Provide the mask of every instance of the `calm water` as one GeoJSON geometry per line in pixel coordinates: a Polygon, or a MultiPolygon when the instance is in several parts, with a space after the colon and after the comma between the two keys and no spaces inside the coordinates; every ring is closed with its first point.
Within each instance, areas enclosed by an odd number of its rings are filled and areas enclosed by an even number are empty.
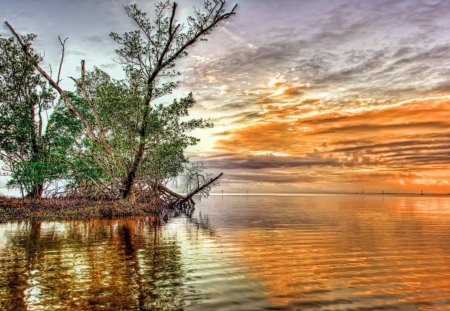
{"type": "Polygon", "coordinates": [[[289,197],[258,196],[212,197],[199,205],[192,219],[181,217],[171,219],[168,224],[158,228],[152,227],[148,218],[105,220],[0,224],[0,310],[7,310],[241,310],[450,310],[450,198],[418,197],[307,196],[289,197]]]}

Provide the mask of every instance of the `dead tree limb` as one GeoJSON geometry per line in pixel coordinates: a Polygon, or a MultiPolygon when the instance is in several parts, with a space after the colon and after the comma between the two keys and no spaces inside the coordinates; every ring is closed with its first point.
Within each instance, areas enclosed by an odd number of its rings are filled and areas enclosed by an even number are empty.
{"type": "Polygon", "coordinates": [[[55,82],[59,85],[60,81],[61,83],[61,77],[60,79],[63,64],[65,53],[65,44],[68,38],[67,36],[63,41],[59,35],[58,38],[58,39],[60,43],[61,47],[61,55],[60,62],[58,70],[57,81],[55,82]]]}
{"type": "Polygon", "coordinates": [[[175,200],[183,200],[185,197],[180,194],[177,193],[173,191],[165,186],[160,184],[158,187],[160,191],[168,194],[175,198],[177,199],[175,200]]]}
{"type": "Polygon", "coordinates": [[[168,214],[175,211],[175,214],[182,212],[189,218],[191,217],[195,209],[195,203],[193,199],[194,195],[203,191],[207,188],[212,186],[223,174],[223,172],[215,177],[210,179],[199,187],[189,193],[185,197],[171,190],[163,185],[158,185],[158,189],[160,192],[160,198],[165,204],[159,212],[160,220],[166,222],[168,219],[168,214]]]}
{"type": "Polygon", "coordinates": [[[206,188],[210,186],[214,183],[221,177],[223,176],[223,172],[220,173],[220,174],[215,177],[210,179],[205,183],[199,187],[192,191],[183,198],[179,203],[183,203],[188,201],[192,199],[193,196],[202,191],[206,188]]]}

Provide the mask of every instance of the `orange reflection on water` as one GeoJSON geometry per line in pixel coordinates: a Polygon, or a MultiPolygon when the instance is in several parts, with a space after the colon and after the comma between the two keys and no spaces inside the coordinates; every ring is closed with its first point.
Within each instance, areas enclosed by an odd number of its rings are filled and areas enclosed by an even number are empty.
{"type": "Polygon", "coordinates": [[[40,310],[51,305],[51,309],[72,310],[256,310],[265,309],[296,310],[356,310],[360,309],[413,310],[450,310],[450,207],[448,198],[347,196],[307,197],[244,197],[215,198],[200,212],[209,212],[210,218],[198,214],[192,219],[178,218],[161,227],[153,227],[149,218],[10,224],[0,224],[0,310],[40,310]]]}
{"type": "MultiPolygon", "coordinates": [[[[249,275],[260,280],[265,285],[265,295],[276,307],[297,308],[324,307],[328,305],[338,309],[401,305],[415,302],[419,307],[422,303],[425,309],[430,311],[430,306],[425,306],[431,301],[446,302],[446,306],[450,309],[450,248],[448,244],[450,220],[445,218],[450,212],[450,200],[443,198],[386,198],[342,200],[331,204],[330,200],[322,200],[322,206],[318,206],[316,201],[314,207],[306,210],[300,208],[297,213],[305,213],[296,226],[292,226],[271,230],[260,228],[235,232],[237,240],[241,241],[240,247],[242,259],[249,275]]],[[[280,217],[296,217],[289,214],[280,217]]]]}

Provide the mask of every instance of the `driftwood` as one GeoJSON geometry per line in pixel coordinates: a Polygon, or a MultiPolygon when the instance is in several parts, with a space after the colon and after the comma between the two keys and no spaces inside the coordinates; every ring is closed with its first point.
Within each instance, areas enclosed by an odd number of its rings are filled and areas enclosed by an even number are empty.
{"type": "Polygon", "coordinates": [[[221,173],[215,177],[210,179],[206,182],[189,193],[185,196],[179,194],[171,190],[163,185],[159,185],[160,199],[165,203],[165,205],[160,215],[165,222],[168,218],[168,212],[171,210],[177,213],[183,212],[189,217],[191,217],[194,210],[195,204],[193,200],[193,196],[204,191],[213,185],[224,173],[221,173]],[[172,202],[168,203],[169,199],[172,202]]]}
{"type": "Polygon", "coordinates": [[[202,185],[189,193],[187,196],[182,199],[180,203],[185,202],[189,200],[191,200],[192,197],[198,193],[200,193],[204,190],[209,187],[217,181],[223,174],[224,173],[221,173],[214,178],[212,178],[202,185]]]}

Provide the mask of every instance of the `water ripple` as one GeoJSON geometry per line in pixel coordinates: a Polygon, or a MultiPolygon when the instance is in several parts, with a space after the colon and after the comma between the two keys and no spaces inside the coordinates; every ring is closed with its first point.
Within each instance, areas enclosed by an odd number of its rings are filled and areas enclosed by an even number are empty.
{"type": "Polygon", "coordinates": [[[54,222],[12,223],[0,225],[0,310],[276,310],[450,310],[450,198],[416,197],[369,197],[352,196],[265,197],[227,196],[210,198],[199,205],[192,219],[180,217],[159,228],[151,225],[151,221],[145,217],[104,220],[54,222]]]}

